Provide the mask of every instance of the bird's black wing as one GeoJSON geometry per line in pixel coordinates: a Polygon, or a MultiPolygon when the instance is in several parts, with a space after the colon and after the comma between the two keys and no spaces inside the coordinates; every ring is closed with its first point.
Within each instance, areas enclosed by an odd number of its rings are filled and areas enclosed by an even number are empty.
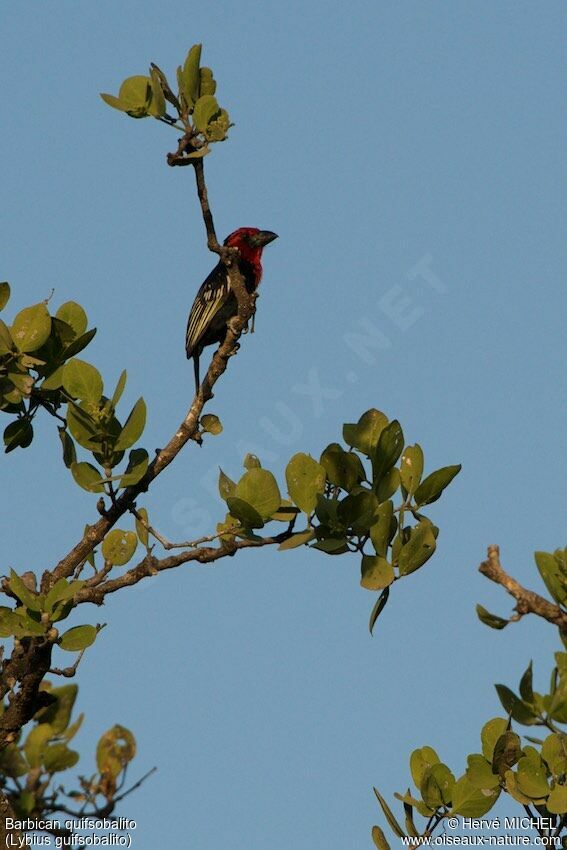
{"type": "Polygon", "coordinates": [[[223,264],[219,263],[211,272],[201,286],[194,301],[189,315],[186,334],[186,350],[188,359],[193,357],[202,343],[207,344],[203,337],[204,333],[214,325],[214,317],[223,307],[231,291],[228,272],[223,264]]]}

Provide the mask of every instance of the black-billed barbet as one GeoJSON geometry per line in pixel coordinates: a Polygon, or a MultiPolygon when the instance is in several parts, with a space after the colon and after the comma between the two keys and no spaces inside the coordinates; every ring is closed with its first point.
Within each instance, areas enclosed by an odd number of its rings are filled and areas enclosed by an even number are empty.
{"type": "MultiPolygon", "coordinates": [[[[186,351],[188,359],[193,358],[197,392],[200,384],[199,373],[199,359],[204,347],[224,341],[229,320],[238,314],[237,298],[231,290],[228,269],[221,259],[200,287],[189,314],[186,335],[186,351]]],[[[278,237],[274,232],[248,227],[236,229],[225,240],[223,245],[239,249],[237,262],[248,293],[254,292],[260,284],[262,273],[261,259],[263,248],[278,237]]]]}

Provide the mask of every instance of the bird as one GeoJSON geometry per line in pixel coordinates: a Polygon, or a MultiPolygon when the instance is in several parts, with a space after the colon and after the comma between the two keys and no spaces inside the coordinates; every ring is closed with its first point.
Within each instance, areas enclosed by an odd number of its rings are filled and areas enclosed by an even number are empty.
{"type": "MultiPolygon", "coordinates": [[[[195,298],[189,314],[186,333],[186,353],[188,359],[193,359],[196,391],[197,393],[200,385],[199,370],[199,358],[204,348],[209,345],[224,342],[229,320],[238,314],[237,299],[230,286],[230,280],[227,266],[220,260],[203,282],[195,298]]],[[[224,241],[224,246],[238,249],[237,263],[248,293],[255,292],[260,283],[262,275],[262,250],[279,236],[274,232],[251,227],[241,227],[231,233],[224,241]]]]}

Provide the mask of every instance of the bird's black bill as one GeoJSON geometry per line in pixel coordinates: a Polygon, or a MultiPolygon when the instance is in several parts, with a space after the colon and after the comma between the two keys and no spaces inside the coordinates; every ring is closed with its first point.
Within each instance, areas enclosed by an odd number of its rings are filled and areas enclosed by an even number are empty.
{"type": "Polygon", "coordinates": [[[274,233],[275,232],[264,230],[266,231],[261,231],[250,238],[250,243],[255,247],[264,247],[273,241],[278,238],[278,234],[274,233]]]}

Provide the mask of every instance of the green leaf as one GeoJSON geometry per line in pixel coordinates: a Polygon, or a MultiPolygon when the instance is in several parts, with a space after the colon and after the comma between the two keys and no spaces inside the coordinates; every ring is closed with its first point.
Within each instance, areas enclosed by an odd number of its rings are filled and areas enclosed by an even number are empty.
{"type": "Polygon", "coordinates": [[[73,301],[68,301],[61,305],[57,311],[56,316],[70,326],[74,330],[77,337],[82,336],[86,331],[88,323],[87,315],[81,305],[73,301]]]}
{"type": "Polygon", "coordinates": [[[363,555],[361,569],[361,579],[360,583],[363,588],[370,590],[380,590],[392,584],[395,577],[392,565],[382,556],[371,556],[363,555]]]}
{"type": "Polygon", "coordinates": [[[151,100],[151,90],[150,79],[146,76],[140,75],[136,75],[126,79],[122,84],[119,91],[118,100],[123,106],[122,108],[132,117],[139,118],[146,117],[151,100]]]}
{"type": "Polygon", "coordinates": [[[375,409],[370,409],[361,416],[357,424],[345,424],[343,427],[343,438],[346,444],[357,449],[371,458],[377,445],[380,434],[388,423],[388,419],[385,414],[375,409]]]}
{"type": "Polygon", "coordinates": [[[497,691],[500,701],[506,712],[510,714],[512,718],[523,725],[533,725],[537,723],[538,719],[537,714],[512,691],[507,686],[500,684],[496,684],[495,687],[497,691]]]}
{"type": "Polygon", "coordinates": [[[50,391],[58,389],[62,386],[65,364],[58,367],[45,378],[41,384],[41,390],[50,391]]]}
{"type": "Polygon", "coordinates": [[[388,600],[390,592],[390,588],[386,587],[380,595],[371,612],[369,623],[369,631],[372,636],[374,626],[378,617],[383,610],[388,600]]]}
{"type": "Polygon", "coordinates": [[[397,521],[392,522],[394,518],[393,509],[393,502],[389,500],[382,503],[378,509],[376,522],[370,528],[370,538],[377,555],[386,557],[389,545],[397,526],[397,521]]]}
{"type": "Polygon", "coordinates": [[[97,746],[96,755],[97,768],[101,774],[109,773],[115,778],[134,757],[136,752],[136,742],[132,733],[126,728],[117,724],[101,736],[97,746]]]}
{"type": "Polygon", "coordinates": [[[320,459],[320,463],[325,469],[328,481],[346,491],[349,492],[362,481],[364,481],[366,477],[363,465],[358,455],[353,452],[345,452],[343,448],[337,443],[332,443],[323,452],[320,459]]]}
{"type": "Polygon", "coordinates": [[[16,744],[9,744],[0,749],[0,771],[3,776],[8,776],[14,778],[18,778],[28,773],[29,768],[27,763],[16,744]]]}
{"type": "MultiPolygon", "coordinates": [[[[188,106],[192,108],[199,96],[200,84],[200,63],[202,44],[196,44],[191,47],[185,60],[182,73],[183,89],[183,93],[188,106]]],[[[197,123],[195,122],[198,129],[200,129],[197,123]]]]}
{"type": "Polygon", "coordinates": [[[522,758],[518,762],[516,778],[517,787],[519,791],[534,800],[539,800],[548,796],[550,789],[547,778],[545,767],[539,753],[532,748],[526,746],[525,751],[527,756],[529,751],[531,756],[522,758]]]}
{"type": "Polygon", "coordinates": [[[406,491],[409,495],[413,494],[420,483],[423,472],[424,462],[424,457],[423,452],[418,443],[413,446],[407,446],[403,452],[400,470],[401,482],[406,491]]]}
{"type": "Polygon", "coordinates": [[[10,571],[10,578],[8,582],[9,587],[12,593],[15,594],[25,607],[33,611],[43,611],[43,597],[29,589],[19,575],[12,569],[10,571]]]}
{"type": "Polygon", "coordinates": [[[33,427],[27,418],[21,418],[10,423],[5,429],[3,434],[3,438],[6,454],[18,447],[27,448],[31,443],[33,439],[33,427]]]}
{"type": "Polygon", "coordinates": [[[61,649],[74,652],[83,650],[93,644],[97,636],[97,628],[87,624],[71,628],[61,636],[58,642],[61,649]]]}
{"type": "Polygon", "coordinates": [[[388,823],[393,832],[400,838],[404,838],[405,834],[395,817],[382,796],[374,786],[373,790],[388,823]]]}
{"type": "Polygon", "coordinates": [[[200,81],[199,96],[210,95],[214,95],[216,91],[216,82],[214,79],[212,70],[207,67],[200,67],[200,81]]]}
{"type": "Polygon", "coordinates": [[[63,452],[63,460],[66,467],[71,468],[72,464],[77,462],[75,446],[72,439],[65,429],[64,427],[58,427],[58,433],[62,444],[63,452]]]}
{"type": "Polygon", "coordinates": [[[312,548],[319,550],[331,555],[343,554],[349,550],[346,544],[346,538],[342,537],[338,538],[329,537],[329,538],[320,539],[314,544],[312,548]]]}
{"type": "Polygon", "coordinates": [[[50,725],[46,723],[41,723],[33,728],[28,735],[24,744],[23,749],[30,768],[37,768],[41,766],[43,755],[49,741],[54,735],[54,731],[50,725]]]}
{"type": "Polygon", "coordinates": [[[264,525],[264,521],[256,509],[246,501],[236,496],[228,496],[226,502],[231,514],[240,521],[245,528],[262,528],[264,525]]]}
{"type": "Polygon", "coordinates": [[[507,730],[498,738],[495,744],[492,760],[492,769],[495,774],[504,777],[507,771],[512,767],[521,759],[522,755],[521,741],[518,735],[511,730],[507,730]]]}
{"type": "Polygon", "coordinates": [[[567,736],[563,733],[551,733],[544,741],[541,747],[541,755],[554,777],[558,777],[567,774],[567,736]]]}
{"type": "Polygon", "coordinates": [[[414,783],[418,789],[426,772],[430,768],[435,764],[439,764],[440,760],[434,749],[428,746],[424,746],[413,751],[410,758],[410,769],[414,783]]]}
{"type": "Polygon", "coordinates": [[[261,468],[253,468],[246,471],[236,486],[235,497],[249,504],[260,516],[264,520],[268,520],[279,507],[281,502],[281,495],[276,481],[272,473],[261,468]]]}
{"type": "Polygon", "coordinates": [[[556,784],[550,792],[545,804],[547,811],[553,814],[563,815],[567,813],[567,786],[556,784]]]}
{"type": "Polygon", "coordinates": [[[379,826],[373,826],[371,835],[374,842],[378,850],[390,850],[390,846],[388,842],[385,837],[384,833],[379,826]]]}
{"type": "Polygon", "coordinates": [[[377,499],[381,503],[391,498],[400,486],[400,472],[396,466],[388,471],[378,482],[374,481],[374,489],[377,499]]]}
{"type": "Polygon", "coordinates": [[[153,67],[150,70],[150,82],[152,95],[149,110],[150,115],[157,118],[163,117],[166,112],[165,98],[160,79],[160,75],[157,69],[153,67]]]}
{"type": "Polygon", "coordinates": [[[123,102],[115,96],[107,93],[100,93],[100,96],[103,100],[108,105],[120,111],[127,112],[127,104],[123,102]]]}
{"type": "Polygon", "coordinates": [[[243,461],[243,465],[246,470],[250,470],[256,468],[261,468],[261,463],[259,459],[255,454],[247,453],[243,461]]]}
{"type": "Polygon", "coordinates": [[[78,485],[85,490],[92,493],[101,493],[105,492],[104,486],[101,482],[101,474],[99,470],[91,464],[87,462],[71,462],[70,468],[73,478],[78,485]]]}
{"type": "Polygon", "coordinates": [[[8,282],[0,282],[0,311],[4,309],[9,300],[11,291],[10,286],[8,282]]]}
{"type": "Polygon", "coordinates": [[[24,397],[29,397],[34,385],[34,379],[31,375],[17,371],[8,372],[8,378],[24,397]]]}
{"type": "Polygon", "coordinates": [[[533,672],[532,663],[531,660],[520,681],[519,689],[522,700],[530,704],[534,702],[533,683],[533,672]]]}
{"type": "Polygon", "coordinates": [[[146,422],[146,407],[144,399],[140,397],[134,406],[114,446],[116,452],[130,448],[140,437],[143,432],[146,422]]]}
{"type": "Polygon", "coordinates": [[[403,795],[396,792],[394,796],[404,803],[404,810],[407,806],[414,807],[424,818],[429,818],[433,812],[423,801],[416,798],[411,795],[409,790],[403,795]]]}
{"type": "Polygon", "coordinates": [[[278,546],[278,550],[283,551],[299,547],[311,541],[315,536],[314,530],[310,528],[300,532],[295,533],[290,537],[278,546]]]}
{"type": "Polygon", "coordinates": [[[67,743],[76,735],[82,725],[84,718],[84,714],[80,714],[76,720],[63,731],[62,736],[67,743]]]}
{"type": "Polygon", "coordinates": [[[484,815],[493,807],[497,800],[500,793],[500,788],[490,789],[478,789],[473,786],[465,774],[455,782],[453,789],[452,805],[451,814],[469,818],[478,818],[484,815]]]}
{"type": "Polygon", "coordinates": [[[493,772],[491,762],[486,759],[483,755],[477,754],[472,754],[467,756],[467,761],[468,765],[466,773],[467,778],[474,788],[479,789],[492,789],[499,787],[499,777],[493,772]]]}
{"type": "Polygon", "coordinates": [[[70,599],[82,588],[85,583],[82,579],[69,582],[64,578],[60,578],[53,586],[46,595],[45,604],[44,608],[46,612],[50,613],[53,609],[56,603],[70,599]]]}
{"type": "Polygon", "coordinates": [[[376,496],[370,491],[365,491],[354,493],[349,495],[338,503],[337,514],[337,518],[340,525],[346,528],[351,527],[354,532],[358,534],[368,534],[371,526],[373,525],[378,514],[379,505],[376,496]]]}
{"type": "Polygon", "coordinates": [[[50,704],[36,713],[34,719],[43,724],[49,724],[54,735],[60,736],[67,728],[70,721],[71,715],[78,691],[78,687],[75,683],[64,686],[53,688],[49,691],[49,695],[55,700],[50,704]]]}
{"type": "Polygon", "coordinates": [[[83,409],[73,402],[69,402],[66,415],[67,426],[73,438],[84,448],[94,451],[100,449],[100,438],[98,432],[98,423],[91,417],[87,411],[83,409]]]}
{"type": "Polygon", "coordinates": [[[403,450],[404,444],[404,437],[402,428],[398,420],[394,420],[386,426],[381,431],[372,461],[373,469],[373,476],[375,480],[380,480],[397,462],[403,450]]]}
{"type": "Polygon", "coordinates": [[[286,481],[290,497],[297,506],[308,515],[312,514],[315,508],[318,493],[323,493],[326,479],[325,469],[310,456],[303,453],[293,455],[286,468],[286,481]]]}
{"type": "Polygon", "coordinates": [[[205,432],[211,433],[213,435],[217,435],[221,433],[223,429],[222,424],[220,420],[216,415],[212,414],[207,414],[202,416],[200,422],[201,426],[205,432]]]}
{"type": "Polygon", "coordinates": [[[290,522],[296,519],[297,515],[300,513],[299,509],[287,500],[283,500],[277,511],[272,514],[271,519],[282,522],[290,522]]]}
{"type": "Polygon", "coordinates": [[[123,370],[119,378],[115,389],[111,399],[111,405],[112,409],[115,409],[119,402],[121,398],[125,388],[127,379],[127,374],[126,370],[123,370]]]}
{"type": "Polygon", "coordinates": [[[45,304],[43,302],[24,309],[18,313],[11,327],[11,336],[20,352],[30,352],[35,351],[41,347],[49,337],[51,330],[51,318],[45,304]]]}
{"type": "Polygon", "coordinates": [[[520,792],[516,780],[517,779],[516,775],[512,770],[508,770],[505,775],[505,787],[508,794],[515,800],[525,806],[529,805],[533,802],[530,797],[528,797],[520,792]]]}
{"type": "Polygon", "coordinates": [[[75,358],[66,363],[63,373],[63,387],[72,397],[78,399],[96,404],[100,401],[103,390],[103,383],[101,375],[95,367],[88,363],[79,359],[75,358]]]}
{"type": "Polygon", "coordinates": [[[508,720],[500,717],[489,720],[483,727],[481,733],[482,750],[485,758],[492,763],[495,746],[500,737],[506,732],[508,724],[508,720]]]}
{"type": "Polygon", "coordinates": [[[451,803],[453,790],[455,783],[455,777],[446,765],[441,763],[437,763],[425,770],[420,786],[420,792],[424,801],[429,808],[436,809],[440,807],[451,803]]]}
{"type": "Polygon", "coordinates": [[[225,474],[221,468],[219,474],[219,480],[218,485],[221,498],[226,502],[227,499],[235,495],[236,487],[236,483],[225,474]]]}
{"type": "Polygon", "coordinates": [[[132,486],[138,483],[146,473],[149,465],[149,456],[147,450],[142,448],[130,450],[128,463],[125,472],[121,476],[117,476],[120,480],[120,488],[132,486]]]}
{"type": "Polygon", "coordinates": [[[138,544],[138,540],[137,536],[134,532],[117,529],[113,529],[105,537],[102,544],[102,552],[104,560],[116,566],[122,566],[129,562],[136,550],[138,544]]]}
{"type": "Polygon", "coordinates": [[[74,766],[79,760],[79,753],[68,748],[66,744],[62,743],[57,743],[47,747],[43,755],[43,764],[47,773],[53,773],[62,771],[74,766]]]}
{"type": "Polygon", "coordinates": [[[414,496],[416,504],[420,506],[432,503],[439,499],[443,491],[451,482],[461,469],[461,464],[441,468],[432,473],[424,479],[415,492],[414,496]]]}
{"type": "Polygon", "coordinates": [[[418,525],[411,529],[409,539],[402,547],[398,557],[398,564],[400,575],[407,575],[418,569],[425,564],[428,559],[433,555],[436,547],[436,541],[432,524],[426,520],[422,520],[418,525]]]}
{"type": "Polygon", "coordinates": [[[9,637],[13,635],[18,635],[21,630],[21,621],[20,619],[13,610],[5,606],[0,606],[0,638],[9,637]]]}
{"type": "Polygon", "coordinates": [[[504,619],[496,615],[492,614],[479,604],[476,604],[476,612],[478,617],[483,623],[491,628],[499,630],[504,628],[509,624],[509,620],[504,619]]]}
{"type": "Polygon", "coordinates": [[[230,121],[228,113],[225,109],[220,109],[209,121],[205,130],[204,131],[205,138],[210,142],[217,142],[225,140],[230,126],[230,121]]]}
{"type": "Polygon", "coordinates": [[[15,346],[11,336],[10,331],[6,324],[0,319],[0,356],[8,353],[14,350],[15,346]]]}
{"type": "Polygon", "coordinates": [[[149,543],[149,533],[147,528],[148,522],[148,511],[142,507],[137,509],[137,512],[144,521],[145,526],[137,517],[135,523],[136,531],[140,543],[147,548],[149,543]]]}
{"type": "Polygon", "coordinates": [[[68,359],[79,353],[89,344],[96,334],[97,328],[93,328],[75,339],[65,348],[64,353],[65,358],[68,359]]]}
{"type": "Polygon", "coordinates": [[[212,118],[221,110],[216,99],[213,95],[204,95],[198,99],[194,106],[193,117],[193,123],[199,132],[204,132],[212,118]]]}
{"type": "Polygon", "coordinates": [[[567,600],[567,582],[565,574],[561,567],[560,562],[553,554],[539,551],[534,553],[535,562],[548,591],[559,604],[564,604],[567,600]]]}

